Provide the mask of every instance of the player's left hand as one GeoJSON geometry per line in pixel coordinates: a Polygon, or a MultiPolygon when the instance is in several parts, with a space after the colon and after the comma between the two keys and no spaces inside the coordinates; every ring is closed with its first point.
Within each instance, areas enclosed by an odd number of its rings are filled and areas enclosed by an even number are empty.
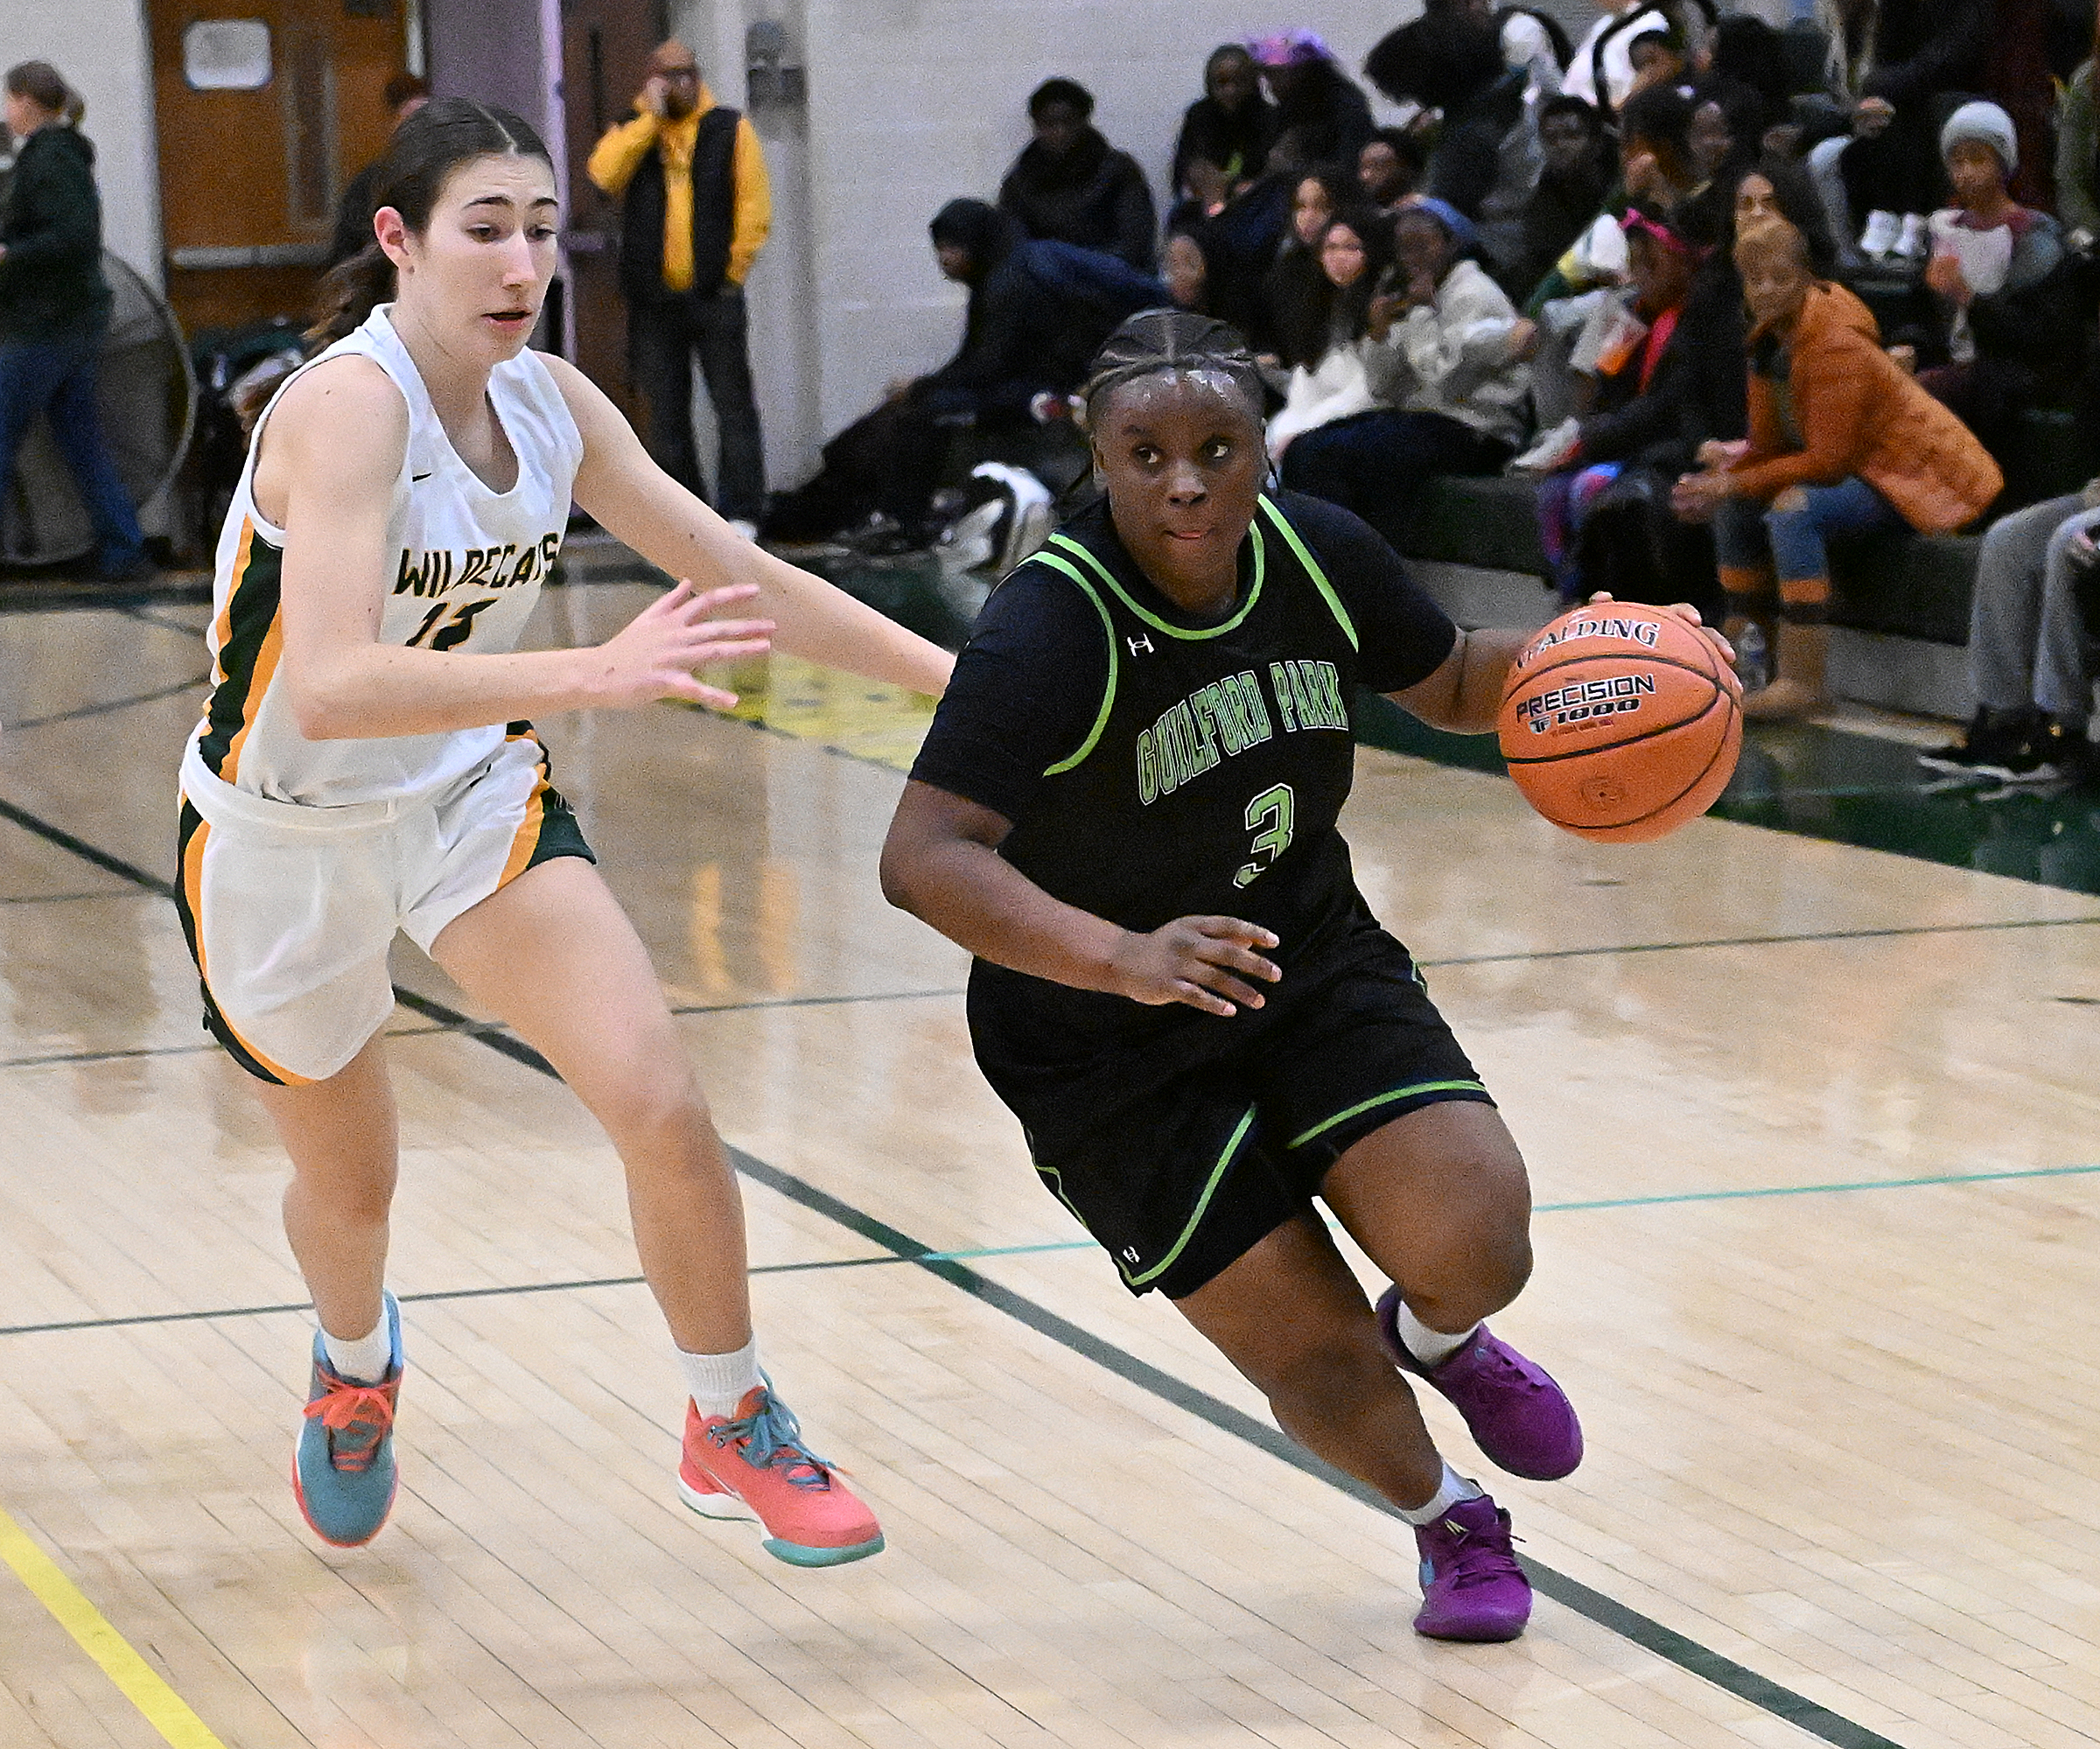
{"type": "MultiPolygon", "coordinates": [[[[1712,627],[1706,626],[1697,608],[1687,603],[1670,604],[1664,610],[1676,615],[1700,631],[1732,668],[1735,661],[1735,652],[1726,638],[1712,627]]],[[[1587,605],[1610,602],[1615,598],[1607,591],[1600,591],[1589,597],[1587,605]]]]}

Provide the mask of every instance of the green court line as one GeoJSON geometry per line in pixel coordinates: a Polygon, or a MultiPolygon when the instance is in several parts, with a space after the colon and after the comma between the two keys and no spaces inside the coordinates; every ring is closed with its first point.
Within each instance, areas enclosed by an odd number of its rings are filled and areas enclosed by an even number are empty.
{"type": "Polygon", "coordinates": [[[2100,1174],[2100,1163],[2068,1166],[1925,1176],[1892,1180],[1844,1181],[1811,1185],[1770,1186],[1535,1205],[1534,1214],[1595,1211],[1649,1206],[1931,1186],[2100,1174]]]}

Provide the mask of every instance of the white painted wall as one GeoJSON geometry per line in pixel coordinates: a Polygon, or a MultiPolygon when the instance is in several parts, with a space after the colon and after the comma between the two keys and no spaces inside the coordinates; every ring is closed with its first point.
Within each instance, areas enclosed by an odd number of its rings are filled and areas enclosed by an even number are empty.
{"type": "Polygon", "coordinates": [[[82,130],[95,144],[106,246],[156,285],[161,283],[161,252],[151,75],[144,10],[139,0],[0,0],[0,70],[26,59],[45,59],[52,64],[85,100],[87,113],[82,130]]]}
{"type": "Polygon", "coordinates": [[[1353,76],[1376,38],[1420,10],[1413,0],[1324,0],[1317,6],[1279,5],[1267,0],[805,0],[810,87],[810,167],[817,311],[818,408],[827,433],[868,409],[891,378],[923,370],[946,358],[958,339],[962,297],[937,276],[925,227],[935,209],[958,195],[993,199],[1007,165],[1028,138],[1025,98],[1046,76],[1077,78],[1097,97],[1096,126],[1144,166],[1160,202],[1181,110],[1201,94],[1201,64],[1216,44],[1299,24],[1316,25],[1353,76]]]}

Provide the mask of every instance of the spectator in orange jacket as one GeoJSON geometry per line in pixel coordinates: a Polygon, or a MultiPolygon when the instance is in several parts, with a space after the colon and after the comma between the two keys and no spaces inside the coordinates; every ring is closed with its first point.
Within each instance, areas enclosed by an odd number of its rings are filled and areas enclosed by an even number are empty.
{"type": "Polygon", "coordinates": [[[1740,444],[1707,443],[1698,455],[1703,471],[1679,479],[1674,506],[1685,520],[1713,519],[1722,584],[1736,625],[1767,610],[1777,584],[1779,676],[1746,703],[1746,715],[1768,718],[1805,716],[1823,703],[1830,589],[1826,544],[1829,536],[1903,529],[1947,533],[1978,517],[2003,488],[2003,475],[1974,435],[1887,356],[1871,313],[1847,290],[1813,277],[1805,240],[1793,227],[1775,222],[1746,232],[1735,249],[1750,312],[1747,440],[1740,444]]]}

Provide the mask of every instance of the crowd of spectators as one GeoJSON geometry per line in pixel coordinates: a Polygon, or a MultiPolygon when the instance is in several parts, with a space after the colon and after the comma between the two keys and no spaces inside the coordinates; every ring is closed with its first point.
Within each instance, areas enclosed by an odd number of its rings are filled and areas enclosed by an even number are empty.
{"type": "Polygon", "coordinates": [[[1275,396],[1270,448],[1284,484],[1349,507],[1405,550],[1429,480],[1513,471],[1536,478],[1540,542],[1562,594],[1689,600],[1759,636],[1777,658],[1752,714],[1796,717],[1823,705],[1833,547],[1978,528],[2038,499],[1986,543],[1976,594],[1977,721],[1936,760],[2017,780],[2057,775],[2087,738],[2097,486],[2080,494],[2088,354],[2100,304],[2100,112],[2090,0],[1815,0],[1783,31],[1700,0],[1626,0],[1574,44],[1550,15],[1480,0],[1429,0],[1425,12],[1378,42],[1361,73],[1396,113],[1378,127],[1363,86],[1306,30],[1216,47],[1183,119],[1159,211],[1138,162],[1093,127],[1093,96],[1069,78],[1043,83],[1026,104],[1033,135],[990,204],[960,200],[934,220],[942,270],[971,288],[964,343],[948,367],[892,392],[858,479],[828,450],[827,511],[878,512],[909,539],[926,514],[943,420],[972,422],[980,443],[1060,419],[1089,345],[1137,304],[1168,301],[1233,323],[1263,357],[1275,396]]]}

